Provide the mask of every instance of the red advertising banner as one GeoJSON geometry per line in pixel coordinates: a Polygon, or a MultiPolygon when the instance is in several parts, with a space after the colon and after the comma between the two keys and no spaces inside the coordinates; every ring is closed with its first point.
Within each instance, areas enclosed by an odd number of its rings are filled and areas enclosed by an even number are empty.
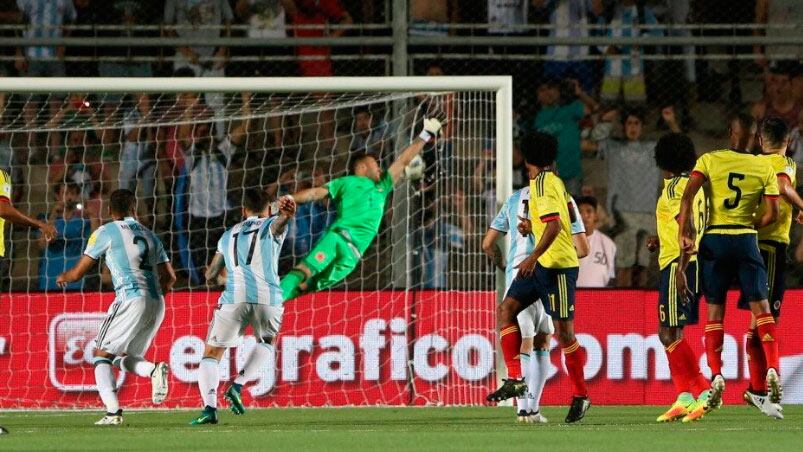
{"type": "MultiPolygon", "coordinates": [[[[287,304],[281,334],[275,348],[275,366],[264,371],[244,392],[249,406],[437,405],[464,405],[485,404],[484,397],[495,384],[495,294],[491,292],[386,292],[331,292],[302,297],[287,304]]],[[[94,338],[114,297],[112,293],[72,294],[5,294],[0,297],[0,396],[0,408],[88,408],[101,406],[95,390],[91,356],[94,338]]],[[[594,404],[667,404],[675,397],[663,348],[657,338],[657,294],[653,291],[594,290],[577,292],[576,329],[580,343],[588,350],[585,372],[594,404]]],[[[167,361],[171,369],[170,392],[165,407],[198,407],[200,403],[196,382],[208,324],[219,294],[203,292],[172,293],[167,299],[166,319],[145,357],[155,361],[167,361]]],[[[794,323],[803,316],[802,291],[788,291],[779,333],[781,348],[781,368],[785,403],[803,403],[803,334],[794,323]]],[[[750,314],[736,310],[732,301],[727,315],[723,373],[728,381],[725,401],[738,404],[749,375],[742,342],[750,314]]],[[[121,373],[118,378],[120,401],[127,408],[150,407],[150,380],[121,373]]],[[[544,404],[566,404],[571,394],[559,350],[552,349],[553,368],[544,394],[544,404]]],[[[241,345],[228,351],[220,365],[221,379],[228,380],[242,368],[255,340],[247,335],[241,345]]],[[[706,372],[701,325],[688,327],[686,333],[706,372]]]]}

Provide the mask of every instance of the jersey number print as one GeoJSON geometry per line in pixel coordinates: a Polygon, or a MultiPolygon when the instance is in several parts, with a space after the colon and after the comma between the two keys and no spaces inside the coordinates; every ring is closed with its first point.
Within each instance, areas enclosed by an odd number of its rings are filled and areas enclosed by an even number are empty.
{"type": "Polygon", "coordinates": [[[735,181],[740,181],[745,179],[745,175],[738,173],[729,173],[727,185],[735,193],[735,197],[733,199],[727,198],[725,199],[724,204],[725,208],[730,209],[734,209],[738,206],[741,199],[742,193],[741,189],[736,185],[735,181]]]}

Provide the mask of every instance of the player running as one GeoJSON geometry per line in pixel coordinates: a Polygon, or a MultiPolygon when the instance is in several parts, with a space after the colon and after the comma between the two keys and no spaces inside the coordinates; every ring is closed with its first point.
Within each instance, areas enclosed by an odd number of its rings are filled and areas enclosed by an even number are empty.
{"type": "MultiPolygon", "coordinates": [[[[795,189],[796,185],[796,162],[785,155],[790,139],[790,130],[782,119],[773,116],[763,122],[759,136],[762,153],[761,158],[769,161],[777,177],[780,196],[778,221],[758,230],[759,249],[767,269],[768,274],[770,310],[776,323],[779,317],[785,289],[786,261],[792,223],[793,206],[801,211],[796,218],[799,223],[803,222],[803,202],[795,189]]],[[[746,339],[746,349],[750,370],[750,383],[743,395],[745,400],[769,416],[783,420],[783,415],[779,405],[779,398],[772,400],[767,396],[767,364],[762,345],[762,336],[757,330],[758,323],[754,315],[746,339]]],[[[742,298],[739,304],[739,309],[750,309],[746,299],[742,298]]],[[[762,203],[759,212],[766,210],[766,205],[762,203]]],[[[780,391],[774,394],[780,397],[780,391]]]]}
{"type": "Polygon", "coordinates": [[[287,232],[287,224],[295,214],[296,205],[290,197],[281,197],[278,202],[279,214],[265,219],[263,214],[268,204],[267,195],[260,189],[247,189],[244,194],[242,213],[245,220],[226,231],[219,240],[216,253],[205,274],[207,281],[216,281],[224,268],[226,272],[225,289],[220,298],[207,334],[204,356],[200,363],[198,383],[204,406],[203,412],[189,423],[193,425],[217,424],[217,390],[219,383],[219,363],[226,349],[238,344],[247,326],[251,325],[253,334],[258,343],[250,353],[243,368],[224,394],[234,415],[241,415],[246,412],[241,396],[242,386],[258,377],[261,371],[270,364],[274,354],[274,340],[279,331],[283,313],[283,302],[278,273],[278,257],[287,232]]]}
{"type": "Polygon", "coordinates": [[[5,226],[5,220],[15,224],[39,229],[48,242],[56,237],[57,233],[54,227],[49,224],[29,217],[18,210],[11,204],[12,190],[12,180],[8,173],[4,170],[0,168],[0,258],[5,257],[5,240],[4,236],[5,226]]]}
{"type": "MultiPolygon", "coordinates": [[[[702,273],[703,289],[708,307],[708,321],[705,328],[705,341],[707,360],[712,373],[711,392],[706,403],[695,408],[684,420],[697,420],[713,409],[721,406],[725,382],[721,374],[722,362],[721,356],[724,340],[723,322],[727,291],[734,279],[738,280],[742,295],[756,318],[758,332],[762,340],[762,347],[767,358],[767,370],[766,380],[771,400],[780,400],[780,383],[778,373],[778,345],[773,317],[768,302],[766,267],[761,257],[757,242],[756,231],[775,222],[778,216],[778,185],[776,175],[768,159],[749,154],[756,128],[752,117],[741,115],[731,123],[731,134],[739,136],[735,148],[709,152],[698,159],[682,197],[679,218],[679,241],[682,252],[694,252],[696,230],[692,224],[694,200],[701,187],[707,182],[707,190],[709,222],[699,245],[699,262],[702,273]],[[763,197],[766,206],[761,216],[755,216],[763,197]]],[[[677,293],[686,293],[688,287],[684,278],[676,278],[677,293]]]]}
{"type": "Polygon", "coordinates": [[[152,389],[152,403],[157,404],[164,402],[168,392],[168,366],[165,362],[153,363],[145,360],[143,356],[164,319],[164,293],[171,288],[177,278],[162,244],[156,235],[138,222],[136,218],[136,198],[133,192],[124,189],[114,191],[110,197],[110,215],[113,221],[99,227],[90,237],[84,254],[76,265],[58,276],[56,283],[62,286],[80,280],[103,255],[111,275],[116,295],[95,341],[94,358],[95,378],[99,394],[106,408],[106,415],[95,425],[119,425],[123,423],[122,410],[119,405],[116,384],[111,366],[151,379],[152,389]]]}
{"type": "MultiPolygon", "coordinates": [[[[547,418],[540,413],[540,400],[551,364],[549,357],[549,345],[554,329],[551,319],[547,316],[541,300],[537,300],[518,314],[517,320],[522,336],[522,341],[520,357],[522,372],[528,387],[527,394],[516,399],[516,409],[518,421],[528,423],[548,423],[547,418]]],[[[532,234],[529,213],[530,190],[529,186],[516,191],[508,198],[491,224],[483,239],[482,246],[484,251],[499,269],[505,271],[505,291],[509,289],[512,281],[518,274],[518,266],[535,248],[535,238],[532,234]],[[497,240],[510,231],[519,231],[511,236],[506,264],[501,250],[497,247],[497,240]]],[[[584,257],[588,252],[588,241],[585,235],[585,228],[575,201],[570,198],[573,213],[572,238],[579,257],[584,257]]]]}
{"type": "Polygon", "coordinates": [[[323,200],[328,197],[337,203],[337,218],[305,258],[281,280],[281,286],[285,300],[294,299],[302,293],[319,291],[335,285],[349,275],[356,267],[365,251],[376,236],[382,219],[387,198],[406,167],[426,144],[437,137],[442,127],[440,120],[433,117],[423,119],[423,129],[418,138],[404,150],[387,171],[381,171],[377,157],[367,153],[352,157],[350,168],[351,175],[332,180],[323,186],[302,190],[292,195],[292,199],[299,204],[323,200]]]}
{"type": "MultiPolygon", "coordinates": [[[[682,194],[689,180],[689,172],[695,167],[696,155],[693,143],[687,136],[679,133],[669,133],[659,139],[655,148],[655,161],[663,173],[664,185],[656,205],[656,217],[658,237],[653,237],[646,243],[651,252],[659,249],[659,266],[660,270],[658,310],[659,324],[659,338],[665,349],[672,379],[678,395],[673,405],[664,413],[657,418],[657,422],[669,422],[686,418],[698,405],[705,405],[710,393],[709,384],[701,373],[696,356],[683,334],[684,326],[697,324],[700,293],[697,255],[687,250],[682,252],[678,243],[678,216],[682,194]],[[675,279],[685,278],[689,292],[683,293],[676,291],[675,279]]],[[[706,223],[706,200],[703,192],[698,192],[694,198],[692,208],[696,231],[703,231],[706,223]]],[[[695,238],[698,245],[702,234],[695,238]]]]}
{"type": "Polygon", "coordinates": [[[533,222],[533,233],[539,240],[532,253],[517,266],[519,273],[512,282],[504,299],[497,309],[497,322],[500,332],[500,342],[508,372],[508,377],[500,388],[487,396],[488,401],[500,401],[523,395],[528,389],[523,377],[519,359],[522,337],[516,318],[519,313],[539,299],[544,300],[545,310],[552,318],[557,338],[563,352],[573,392],[571,407],[564,421],[571,423],[581,420],[590,406],[583,371],[585,352],[577,341],[574,332],[574,295],[579,266],[578,256],[571,239],[571,217],[569,207],[570,198],[561,180],[550,169],[557,157],[557,143],[554,137],[541,133],[533,133],[522,141],[522,152],[534,178],[530,182],[531,201],[529,207],[531,218],[541,220],[533,222]]]}

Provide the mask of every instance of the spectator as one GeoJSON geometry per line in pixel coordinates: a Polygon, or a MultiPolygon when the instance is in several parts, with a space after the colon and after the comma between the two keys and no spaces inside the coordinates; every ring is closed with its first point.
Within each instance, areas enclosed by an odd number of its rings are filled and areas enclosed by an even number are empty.
{"type": "Polygon", "coordinates": [[[446,36],[454,31],[449,26],[450,23],[459,23],[459,9],[457,0],[409,0],[409,15],[410,19],[409,30],[409,35],[426,36],[446,36]]]}
{"type": "MultiPolygon", "coordinates": [[[[13,134],[3,130],[0,134],[0,170],[4,170],[11,177],[14,182],[12,189],[12,194],[11,199],[12,203],[17,203],[21,198],[25,182],[23,167],[19,158],[19,152],[15,150],[12,140],[13,134]]],[[[5,125],[5,115],[7,107],[7,97],[6,93],[0,93],[0,129],[3,129],[5,125]]]]}
{"type": "MultiPolygon", "coordinates": [[[[329,31],[327,25],[348,25],[353,23],[351,16],[343,7],[339,0],[295,0],[295,13],[293,17],[293,22],[296,27],[295,32],[295,37],[321,37],[328,36],[336,38],[343,36],[346,31],[343,27],[329,31]]],[[[331,48],[322,46],[299,46],[297,49],[299,72],[301,76],[334,76],[331,59],[331,48]]]]}
{"type": "Polygon", "coordinates": [[[787,155],[793,158],[797,164],[798,168],[803,169],[803,136],[801,136],[801,131],[803,131],[803,112],[802,110],[798,117],[798,121],[794,128],[791,130],[789,146],[787,150],[787,155]]]}
{"type": "Polygon", "coordinates": [[[551,80],[541,84],[538,89],[538,98],[541,108],[535,118],[534,126],[536,130],[555,136],[558,142],[557,170],[559,175],[564,182],[569,193],[574,194],[579,193],[582,185],[581,150],[579,121],[586,115],[596,110],[599,106],[592,98],[585,93],[577,81],[570,81],[566,87],[562,87],[560,82],[551,80]],[[567,98],[573,92],[578,98],[569,102],[567,98]]]}
{"type": "Polygon", "coordinates": [[[188,236],[191,259],[188,263],[193,266],[190,273],[197,278],[197,272],[208,264],[215,251],[219,239],[225,229],[227,212],[230,208],[227,193],[229,166],[237,147],[244,142],[248,125],[250,94],[242,93],[243,110],[242,114],[244,118],[234,125],[227,137],[222,140],[215,138],[203,110],[189,109],[185,114],[185,122],[179,127],[178,136],[185,151],[184,157],[189,179],[188,190],[189,200],[188,207],[189,221],[188,236]]]}
{"type": "Polygon", "coordinates": [[[438,202],[431,203],[425,210],[423,227],[414,233],[413,269],[414,267],[413,286],[418,288],[433,289],[445,289],[449,287],[449,276],[451,265],[457,265],[454,259],[453,251],[464,250],[466,237],[470,236],[473,228],[468,213],[464,193],[458,189],[449,198],[451,202],[452,215],[439,211],[443,205],[438,202]]]}
{"type": "MultiPolygon", "coordinates": [[[[590,24],[595,22],[594,18],[602,13],[603,7],[603,0],[532,0],[533,7],[543,10],[549,16],[550,30],[550,37],[564,38],[569,37],[589,37],[590,24]]],[[[547,48],[548,60],[545,62],[543,76],[548,79],[575,78],[580,81],[584,91],[591,92],[594,88],[594,69],[591,61],[585,60],[589,54],[589,46],[553,46],[547,48]]]]}
{"type": "Polygon", "coordinates": [[[147,218],[143,220],[145,224],[152,224],[152,216],[154,212],[155,196],[155,179],[156,165],[151,144],[153,131],[144,125],[150,113],[150,104],[149,97],[145,94],[140,94],[136,99],[135,105],[131,105],[124,111],[122,134],[122,145],[120,153],[119,176],[119,188],[137,192],[138,182],[141,182],[142,194],[140,199],[144,199],[148,213],[147,218]]]}
{"type": "MultiPolygon", "coordinates": [[[[758,29],[754,30],[754,35],[759,36],[763,34],[772,37],[801,37],[800,26],[803,21],[803,11],[799,0],[756,0],[754,20],[756,24],[766,24],[770,26],[764,30],[758,29]]],[[[803,45],[791,46],[771,45],[763,49],[759,46],[754,46],[754,52],[757,56],[756,62],[763,67],[767,67],[770,61],[782,59],[802,60],[803,56],[803,45]]]]}
{"type": "MultiPolygon", "coordinates": [[[[648,266],[650,255],[643,243],[647,236],[656,234],[654,213],[661,182],[660,172],[653,159],[654,141],[643,140],[644,113],[634,108],[623,115],[624,140],[620,141],[606,138],[597,143],[599,156],[607,161],[608,183],[607,209],[616,219],[618,232],[614,238],[618,250],[616,262],[618,285],[626,287],[645,287],[647,274],[643,270],[648,266]]],[[[663,113],[664,119],[673,131],[679,130],[673,108],[666,108],[663,113]]]]}
{"type": "MultiPolygon", "coordinates": [[[[25,32],[25,38],[58,38],[69,35],[69,31],[64,29],[64,24],[75,21],[77,13],[71,0],[17,0],[17,5],[28,24],[28,28],[25,32]]],[[[22,74],[29,77],[64,77],[66,73],[64,61],[65,47],[30,46],[23,49],[18,47],[16,55],[15,68],[22,74]]],[[[24,103],[23,114],[28,129],[33,131],[38,111],[38,103],[42,100],[40,96],[35,96],[24,103]]],[[[49,117],[53,117],[58,111],[62,98],[57,95],[49,95],[48,99],[49,117]]],[[[59,134],[51,134],[49,144],[51,148],[56,148],[61,144],[59,134]]],[[[28,132],[28,143],[35,143],[35,138],[33,132],[28,132]]]]}
{"type": "MultiPolygon", "coordinates": [[[[81,190],[78,185],[70,183],[59,183],[54,186],[55,202],[49,214],[40,216],[40,220],[48,222],[54,226],[57,232],[56,238],[48,242],[40,233],[37,243],[42,252],[39,263],[39,290],[60,290],[56,283],[57,276],[77,263],[81,256],[92,231],[100,225],[96,215],[86,216],[81,203],[81,190]]],[[[67,285],[67,290],[81,290],[84,286],[84,279],[67,285]]]]}
{"type": "Polygon", "coordinates": [[[577,282],[577,287],[586,288],[599,288],[608,286],[615,282],[616,274],[615,263],[617,248],[614,242],[606,235],[596,229],[597,221],[597,210],[598,204],[596,198],[583,196],[574,199],[577,203],[589,243],[589,254],[579,260],[580,264],[577,282]]]}
{"type": "Polygon", "coordinates": [[[529,6],[532,0],[487,0],[487,22],[489,25],[488,33],[491,35],[519,35],[527,33],[526,26],[528,22],[529,6]]]}
{"type": "Polygon", "coordinates": [[[382,118],[375,120],[374,115],[368,107],[359,107],[355,109],[355,115],[352,130],[353,138],[349,149],[353,152],[356,151],[366,153],[370,153],[378,156],[383,163],[386,159],[391,158],[394,150],[389,124],[382,118]]]}
{"type": "MultiPolygon", "coordinates": [[[[233,14],[228,0],[167,0],[164,9],[164,25],[177,25],[170,35],[191,39],[204,39],[221,37],[221,25],[223,30],[223,37],[230,37],[233,14]]],[[[229,56],[227,47],[221,46],[216,49],[210,46],[197,46],[191,47],[183,46],[178,48],[175,56],[174,71],[187,67],[191,69],[196,77],[220,77],[224,76],[225,67],[229,56]]],[[[222,139],[225,133],[223,122],[224,97],[222,93],[205,93],[206,104],[215,111],[216,125],[215,133],[217,138],[222,139]]]]}
{"type": "MultiPolygon", "coordinates": [[[[607,55],[600,95],[601,101],[616,102],[622,95],[626,103],[646,103],[647,93],[645,78],[645,63],[642,57],[643,47],[639,46],[621,46],[609,45],[599,49],[603,54],[607,55]]],[[[659,36],[663,34],[661,30],[657,28],[657,20],[651,8],[635,0],[621,0],[612,10],[611,14],[607,17],[602,16],[598,19],[600,24],[607,25],[606,32],[607,36],[613,38],[642,36],[646,35],[659,36]],[[649,27],[644,30],[638,27],[649,27]]]]}
{"type": "Polygon", "coordinates": [[[759,123],[767,118],[776,116],[782,118],[790,128],[796,127],[800,113],[803,109],[803,105],[798,104],[793,96],[792,81],[799,73],[800,65],[795,62],[778,62],[769,68],[770,75],[768,79],[769,83],[766,89],[766,95],[765,99],[755,104],[751,110],[752,115],[759,123]]]}
{"type": "MultiPolygon", "coordinates": [[[[296,13],[295,0],[237,0],[234,11],[237,17],[248,26],[246,33],[247,37],[256,39],[273,38],[287,38],[287,17],[293,17],[296,13]]],[[[273,61],[261,60],[265,57],[286,57],[291,55],[292,49],[280,47],[245,47],[234,49],[235,53],[248,57],[259,56],[261,61],[242,63],[238,65],[244,68],[236,72],[243,76],[293,76],[296,72],[293,64],[286,61],[273,61]]]]}

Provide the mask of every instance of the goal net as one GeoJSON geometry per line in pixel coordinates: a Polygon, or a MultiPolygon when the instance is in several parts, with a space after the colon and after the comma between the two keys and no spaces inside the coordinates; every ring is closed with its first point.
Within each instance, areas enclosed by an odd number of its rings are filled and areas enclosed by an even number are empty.
{"type": "MultiPolygon", "coordinates": [[[[196,382],[207,329],[221,289],[202,278],[222,231],[240,221],[243,191],[257,186],[273,199],[347,175],[351,157],[363,152],[374,153],[385,170],[420,131],[423,117],[437,113],[446,118],[442,136],[424,148],[421,165],[395,184],[378,234],[354,271],[332,289],[306,295],[285,304],[285,314],[273,365],[243,392],[249,406],[290,406],[480,404],[495,381],[495,269],[481,251],[481,237],[509,187],[510,152],[510,125],[509,79],[498,77],[451,78],[313,79],[5,79],[0,83],[2,119],[0,126],[0,165],[12,178],[11,200],[17,209],[52,223],[60,234],[49,244],[29,229],[6,226],[0,310],[0,408],[89,408],[101,406],[94,384],[91,349],[114,295],[102,260],[82,281],[63,290],[55,285],[56,275],[78,262],[92,230],[108,220],[108,194],[119,187],[137,191],[139,220],[161,237],[179,277],[173,292],[166,296],[166,317],[145,358],[169,363],[171,392],[163,407],[195,407],[201,404],[196,382]]],[[[300,205],[279,257],[281,277],[306,255],[336,217],[335,205],[330,201],[300,205]]],[[[150,380],[122,373],[118,375],[120,403],[126,407],[150,407],[150,380]]],[[[221,380],[233,378],[256,343],[249,331],[240,345],[228,351],[220,363],[221,380]]]]}

